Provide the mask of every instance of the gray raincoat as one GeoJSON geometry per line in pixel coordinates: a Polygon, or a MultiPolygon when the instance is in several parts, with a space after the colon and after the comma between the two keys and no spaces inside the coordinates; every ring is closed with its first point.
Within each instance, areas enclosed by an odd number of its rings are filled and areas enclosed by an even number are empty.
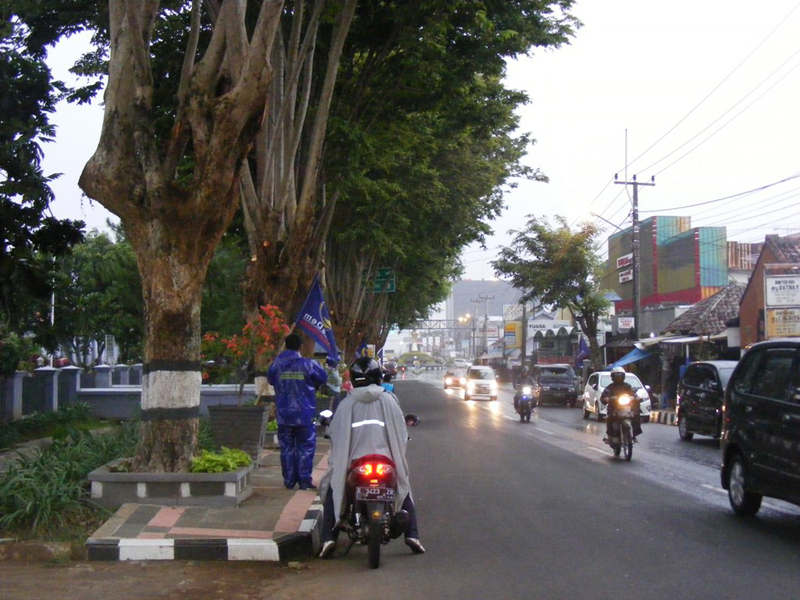
{"type": "Polygon", "coordinates": [[[341,517],[344,506],[346,475],[351,461],[369,454],[383,454],[389,456],[396,463],[398,488],[395,503],[395,510],[399,510],[406,496],[410,494],[409,472],[405,454],[408,440],[408,434],[405,419],[396,396],[378,385],[372,384],[368,386],[353,389],[341,402],[331,422],[329,433],[332,445],[328,469],[321,482],[320,497],[325,498],[328,488],[332,488],[334,505],[337,523],[341,517]]]}

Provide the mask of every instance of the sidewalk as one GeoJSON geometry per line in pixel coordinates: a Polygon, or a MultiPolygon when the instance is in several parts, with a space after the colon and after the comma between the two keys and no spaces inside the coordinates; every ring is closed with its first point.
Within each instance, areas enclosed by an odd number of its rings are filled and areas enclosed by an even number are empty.
{"type": "MultiPolygon", "coordinates": [[[[279,451],[276,446],[264,450],[251,475],[254,493],[237,508],[212,508],[197,506],[160,506],[144,504],[125,504],[99,529],[87,540],[88,560],[219,560],[288,561],[312,556],[319,545],[318,523],[321,517],[322,507],[316,490],[287,490],[283,484],[279,451]]],[[[317,485],[327,468],[330,443],[319,434],[312,481],[317,485]]]]}

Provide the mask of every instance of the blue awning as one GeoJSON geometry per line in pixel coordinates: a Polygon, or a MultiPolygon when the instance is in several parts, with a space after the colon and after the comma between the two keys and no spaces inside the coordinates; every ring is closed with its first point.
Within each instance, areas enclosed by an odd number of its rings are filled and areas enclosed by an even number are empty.
{"type": "Polygon", "coordinates": [[[608,369],[619,366],[623,366],[629,364],[650,356],[651,353],[644,350],[638,348],[634,348],[634,349],[617,361],[609,365],[608,369]]]}

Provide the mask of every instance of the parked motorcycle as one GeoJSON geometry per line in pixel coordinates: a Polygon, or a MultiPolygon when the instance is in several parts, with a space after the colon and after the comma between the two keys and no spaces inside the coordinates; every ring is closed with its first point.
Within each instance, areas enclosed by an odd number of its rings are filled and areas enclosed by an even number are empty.
{"type": "Polygon", "coordinates": [[[633,423],[636,400],[626,393],[612,398],[608,405],[608,417],[610,421],[610,431],[606,442],[612,449],[616,457],[622,453],[626,461],[631,461],[633,449],[633,423]]]}
{"type": "Polygon", "coordinates": [[[532,411],[537,405],[537,402],[532,393],[532,387],[528,385],[524,385],[518,392],[519,396],[517,411],[520,417],[520,422],[530,422],[532,411]]]}

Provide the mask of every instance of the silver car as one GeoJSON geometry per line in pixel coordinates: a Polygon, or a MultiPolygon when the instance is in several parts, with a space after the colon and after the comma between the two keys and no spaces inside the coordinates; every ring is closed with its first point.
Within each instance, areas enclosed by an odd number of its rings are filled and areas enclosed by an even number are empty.
{"type": "MultiPolygon", "coordinates": [[[[600,402],[600,398],[604,389],[612,383],[610,370],[591,373],[584,388],[583,395],[583,418],[588,419],[590,414],[594,413],[598,421],[605,419],[608,407],[600,402]]],[[[625,382],[631,385],[640,401],[641,418],[643,422],[650,422],[651,402],[648,389],[638,378],[635,374],[626,373],[625,382]]]]}
{"type": "Polygon", "coordinates": [[[466,373],[466,385],[464,399],[469,400],[475,398],[486,398],[493,401],[498,399],[498,384],[495,372],[490,366],[471,366],[466,373]]]}

